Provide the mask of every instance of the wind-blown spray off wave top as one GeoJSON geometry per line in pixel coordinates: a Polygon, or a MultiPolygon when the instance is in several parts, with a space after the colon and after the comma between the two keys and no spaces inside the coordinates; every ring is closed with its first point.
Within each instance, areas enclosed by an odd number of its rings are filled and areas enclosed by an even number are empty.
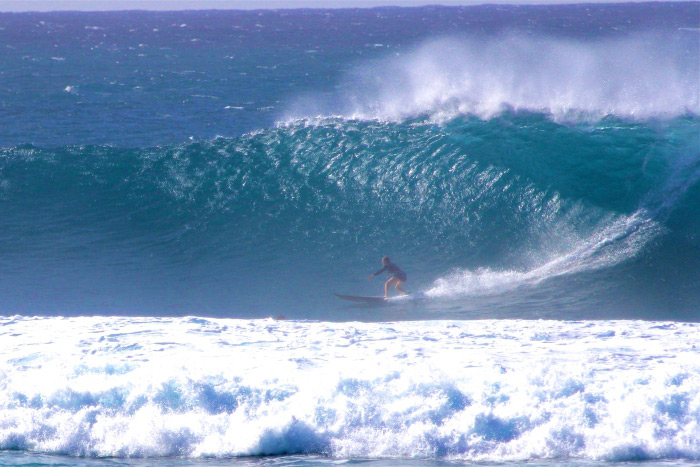
{"type": "Polygon", "coordinates": [[[319,104],[318,96],[296,102],[291,117],[337,114],[362,119],[399,120],[426,115],[437,121],[445,121],[459,115],[474,115],[487,119],[506,110],[526,111],[549,114],[559,120],[597,119],[607,116],[638,119],[666,118],[699,113],[700,105],[698,74],[697,34],[674,34],[643,34],[623,38],[589,41],[508,35],[497,37],[477,37],[429,41],[409,53],[373,62],[357,69],[348,76],[344,96],[319,104]]]}

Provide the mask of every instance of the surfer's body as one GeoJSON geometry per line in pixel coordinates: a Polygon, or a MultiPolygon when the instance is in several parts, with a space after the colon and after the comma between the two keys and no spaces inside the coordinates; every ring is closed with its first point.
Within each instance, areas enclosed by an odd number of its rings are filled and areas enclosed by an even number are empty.
{"type": "Polygon", "coordinates": [[[368,280],[384,272],[388,272],[391,276],[385,283],[384,288],[384,298],[388,297],[389,286],[394,285],[396,290],[402,294],[407,296],[407,292],[404,291],[402,287],[403,283],[407,280],[407,276],[405,272],[401,270],[398,266],[391,262],[389,257],[386,256],[382,258],[383,267],[375,273],[368,276],[368,280]]]}

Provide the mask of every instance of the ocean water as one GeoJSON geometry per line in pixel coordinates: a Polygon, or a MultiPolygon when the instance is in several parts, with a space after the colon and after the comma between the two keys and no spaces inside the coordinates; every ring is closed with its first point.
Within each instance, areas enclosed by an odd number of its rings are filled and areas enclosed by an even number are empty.
{"type": "Polygon", "coordinates": [[[700,2],[659,3],[252,11],[0,13],[0,465],[310,465],[314,464],[604,466],[620,464],[693,465],[700,458],[700,2]],[[408,273],[407,296],[371,306],[339,301],[333,294],[381,295],[384,279],[365,280],[386,254],[408,273]]]}

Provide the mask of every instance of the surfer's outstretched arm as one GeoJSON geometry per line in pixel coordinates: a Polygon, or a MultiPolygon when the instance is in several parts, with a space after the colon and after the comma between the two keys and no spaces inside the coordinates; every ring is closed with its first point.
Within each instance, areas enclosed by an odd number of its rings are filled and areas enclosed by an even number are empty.
{"type": "Polygon", "coordinates": [[[386,266],[376,272],[368,276],[367,279],[369,280],[378,275],[384,272],[387,268],[386,266]]]}

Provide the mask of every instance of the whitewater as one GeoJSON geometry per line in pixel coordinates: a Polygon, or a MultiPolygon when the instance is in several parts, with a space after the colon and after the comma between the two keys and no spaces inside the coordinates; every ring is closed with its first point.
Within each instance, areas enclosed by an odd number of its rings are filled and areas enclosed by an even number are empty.
{"type": "Polygon", "coordinates": [[[3,349],[0,437],[2,448],[94,457],[146,457],[179,456],[211,458],[271,455],[312,454],[340,458],[394,458],[500,462],[568,458],[623,462],[657,459],[700,459],[700,365],[697,357],[700,329],[696,323],[559,321],[434,321],[370,324],[188,318],[34,318],[10,317],[0,320],[3,341],[11,335],[15,345],[3,349]]]}
{"type": "Polygon", "coordinates": [[[252,11],[0,13],[0,466],[272,465],[303,466],[311,464],[612,466],[618,464],[693,465],[700,459],[700,2],[252,11]],[[366,280],[386,254],[407,273],[410,295],[370,306],[339,301],[333,294],[381,295],[382,279],[366,280]]]}

